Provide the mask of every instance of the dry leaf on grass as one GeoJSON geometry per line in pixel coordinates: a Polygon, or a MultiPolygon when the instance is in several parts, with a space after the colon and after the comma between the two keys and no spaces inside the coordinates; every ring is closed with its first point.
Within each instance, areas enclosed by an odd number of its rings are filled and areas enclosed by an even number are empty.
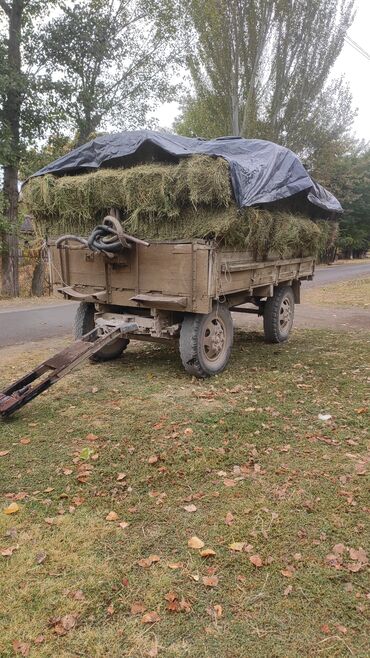
{"type": "Polygon", "coordinates": [[[203,548],[205,544],[204,543],[202,540],[195,536],[192,536],[188,541],[188,547],[194,549],[199,549],[203,548]]]}
{"type": "Polygon", "coordinates": [[[23,445],[27,445],[31,443],[31,439],[27,438],[29,437],[25,437],[20,439],[19,443],[23,445]]]}
{"type": "Polygon", "coordinates": [[[235,480],[229,479],[230,478],[225,478],[223,481],[224,486],[227,487],[232,487],[236,486],[236,484],[235,480]]]}
{"type": "Polygon", "coordinates": [[[93,442],[98,440],[98,436],[92,433],[88,433],[85,440],[93,442]]]}
{"type": "Polygon", "coordinates": [[[30,644],[18,640],[14,640],[12,644],[13,648],[13,649],[15,653],[25,657],[29,656],[30,648],[30,644]]]}
{"type": "Polygon", "coordinates": [[[117,481],[121,481],[125,479],[126,478],[126,474],[124,473],[118,473],[117,477],[117,481]]]}
{"type": "Polygon", "coordinates": [[[108,515],[104,518],[108,521],[115,521],[119,518],[117,513],[113,511],[112,511],[108,513],[108,515]]]}
{"type": "Polygon", "coordinates": [[[160,621],[160,618],[157,612],[153,611],[154,612],[149,612],[143,615],[141,622],[143,624],[152,624],[160,621]]]}
{"type": "Polygon", "coordinates": [[[49,623],[50,626],[52,626],[54,631],[57,635],[62,636],[68,632],[73,629],[76,624],[77,620],[76,616],[72,614],[66,614],[65,616],[52,618],[49,623]]]}
{"type": "Polygon", "coordinates": [[[144,568],[149,568],[151,565],[160,561],[160,557],[157,555],[151,555],[147,558],[143,558],[141,559],[136,563],[140,566],[144,568]]]}
{"type": "Polygon", "coordinates": [[[295,570],[293,566],[289,566],[279,572],[283,575],[283,576],[289,578],[293,577],[295,570]]]}
{"type": "Polygon", "coordinates": [[[134,602],[131,606],[131,614],[134,615],[142,614],[145,612],[146,608],[146,606],[141,602],[134,602]]]}
{"type": "Polygon", "coordinates": [[[17,503],[13,502],[8,507],[3,510],[3,513],[7,515],[11,515],[17,513],[20,509],[20,508],[17,503]]]}
{"type": "Polygon", "coordinates": [[[216,555],[216,553],[213,549],[207,548],[206,549],[200,550],[200,556],[204,558],[212,557],[216,555]]]}
{"type": "Polygon", "coordinates": [[[263,566],[263,562],[261,558],[258,554],[257,554],[249,557],[250,562],[256,567],[258,568],[263,566]]]}
{"type": "Polygon", "coordinates": [[[247,542],[233,542],[233,543],[229,545],[229,549],[235,552],[242,552],[246,543],[247,542]]]}
{"type": "Polygon", "coordinates": [[[1,550],[0,552],[3,557],[11,557],[15,551],[19,549],[19,544],[12,546],[1,550]]]}
{"type": "Polygon", "coordinates": [[[227,512],[225,519],[225,523],[230,526],[232,525],[234,521],[234,517],[232,513],[231,512],[227,512]]]}
{"type": "Polygon", "coordinates": [[[130,524],[131,523],[123,521],[125,522],[121,522],[118,524],[121,529],[127,529],[125,528],[129,527],[130,524]]]}
{"type": "Polygon", "coordinates": [[[214,575],[215,576],[206,576],[202,578],[202,580],[203,584],[207,587],[216,587],[218,584],[218,577],[214,575]]]}
{"type": "Polygon", "coordinates": [[[38,553],[37,552],[35,559],[35,560],[37,564],[41,564],[45,561],[47,556],[46,552],[42,551],[38,553]]]}
{"type": "Polygon", "coordinates": [[[0,457],[3,457],[7,455],[7,453],[8,455],[10,451],[8,450],[3,450],[5,451],[0,451],[0,457]]]}
{"type": "Polygon", "coordinates": [[[190,513],[192,512],[196,512],[197,511],[197,507],[194,504],[190,504],[183,507],[184,510],[190,513]]]}
{"type": "Polygon", "coordinates": [[[152,465],[157,463],[159,460],[159,459],[158,455],[153,455],[148,458],[148,463],[152,465]]]}
{"type": "Polygon", "coordinates": [[[290,595],[292,593],[293,589],[292,585],[288,585],[284,590],[283,595],[286,596],[290,595]]]}
{"type": "Polygon", "coordinates": [[[184,567],[184,563],[180,562],[175,562],[173,563],[168,563],[167,567],[173,570],[176,570],[184,567]]]}

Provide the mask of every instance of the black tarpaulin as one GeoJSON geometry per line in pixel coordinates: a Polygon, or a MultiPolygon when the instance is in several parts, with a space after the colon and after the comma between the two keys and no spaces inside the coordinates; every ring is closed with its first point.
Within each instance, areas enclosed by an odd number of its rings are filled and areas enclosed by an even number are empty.
{"type": "Polygon", "coordinates": [[[199,154],[222,157],[229,162],[231,181],[236,201],[240,208],[279,201],[304,192],[309,202],[329,213],[341,213],[342,208],[338,200],[328,191],[311,178],[298,157],[293,152],[286,148],[265,140],[224,137],[208,141],[197,138],[189,138],[167,133],[161,133],[145,130],[116,133],[100,136],[63,156],[34,174],[40,176],[49,173],[57,175],[78,174],[104,167],[125,167],[154,160],[176,162],[181,158],[199,154]]]}

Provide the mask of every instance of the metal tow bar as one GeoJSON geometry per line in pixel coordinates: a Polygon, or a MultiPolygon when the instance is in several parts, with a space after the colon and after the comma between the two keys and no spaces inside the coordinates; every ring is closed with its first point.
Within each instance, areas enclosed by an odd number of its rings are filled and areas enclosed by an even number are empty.
{"type": "Polygon", "coordinates": [[[125,322],[111,329],[104,327],[97,327],[69,346],[42,363],[36,368],[8,387],[0,393],[0,415],[5,418],[9,416],[56,383],[82,362],[107,345],[124,334],[134,333],[139,328],[135,322],[129,323],[125,322]]]}

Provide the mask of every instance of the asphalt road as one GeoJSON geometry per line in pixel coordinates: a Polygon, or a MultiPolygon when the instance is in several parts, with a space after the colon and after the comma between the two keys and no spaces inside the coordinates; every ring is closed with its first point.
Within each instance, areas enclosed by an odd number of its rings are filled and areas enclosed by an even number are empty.
{"type": "MultiPolygon", "coordinates": [[[[0,308],[0,347],[24,343],[51,337],[66,336],[69,332],[72,336],[73,319],[78,303],[66,302],[60,304],[40,306],[13,308],[6,307],[0,308]]],[[[325,326],[325,315],[328,315],[327,324],[329,329],[337,323],[352,328],[357,326],[366,328],[370,311],[362,311],[358,309],[349,310],[347,314],[340,311],[342,316],[339,321],[334,308],[326,314],[322,309],[312,309],[302,306],[297,308],[297,326],[310,326],[310,318],[312,317],[312,326],[325,326]],[[318,317],[315,323],[314,311],[318,317]],[[347,316],[351,319],[348,325],[347,316]]],[[[337,265],[327,268],[318,268],[313,282],[305,282],[303,286],[323,286],[327,284],[362,276],[370,276],[370,263],[358,265],[337,265]]]]}

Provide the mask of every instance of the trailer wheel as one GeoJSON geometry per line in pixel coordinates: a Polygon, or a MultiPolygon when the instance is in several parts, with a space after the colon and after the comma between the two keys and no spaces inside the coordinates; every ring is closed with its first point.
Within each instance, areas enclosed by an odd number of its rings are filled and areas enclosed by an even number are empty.
{"type": "MultiPolygon", "coordinates": [[[[95,309],[94,304],[86,302],[81,302],[78,307],[75,317],[74,324],[74,333],[75,339],[79,339],[88,332],[93,330],[95,326],[94,321],[94,317],[95,309]]],[[[91,357],[91,361],[103,361],[112,360],[118,358],[127,347],[130,341],[124,338],[119,338],[100,350],[91,357]]]]}
{"type": "Polygon", "coordinates": [[[273,297],[267,299],[264,306],[264,312],[263,316],[264,330],[266,341],[272,343],[280,343],[288,340],[292,327],[294,318],[294,294],[291,286],[283,286],[275,289],[273,297]]]}
{"type": "Polygon", "coordinates": [[[205,378],[219,373],[226,367],[229,360],[233,341],[233,323],[229,309],[223,306],[217,306],[210,314],[187,314],[182,323],[180,334],[180,354],[183,365],[187,372],[199,378],[205,378]]]}

